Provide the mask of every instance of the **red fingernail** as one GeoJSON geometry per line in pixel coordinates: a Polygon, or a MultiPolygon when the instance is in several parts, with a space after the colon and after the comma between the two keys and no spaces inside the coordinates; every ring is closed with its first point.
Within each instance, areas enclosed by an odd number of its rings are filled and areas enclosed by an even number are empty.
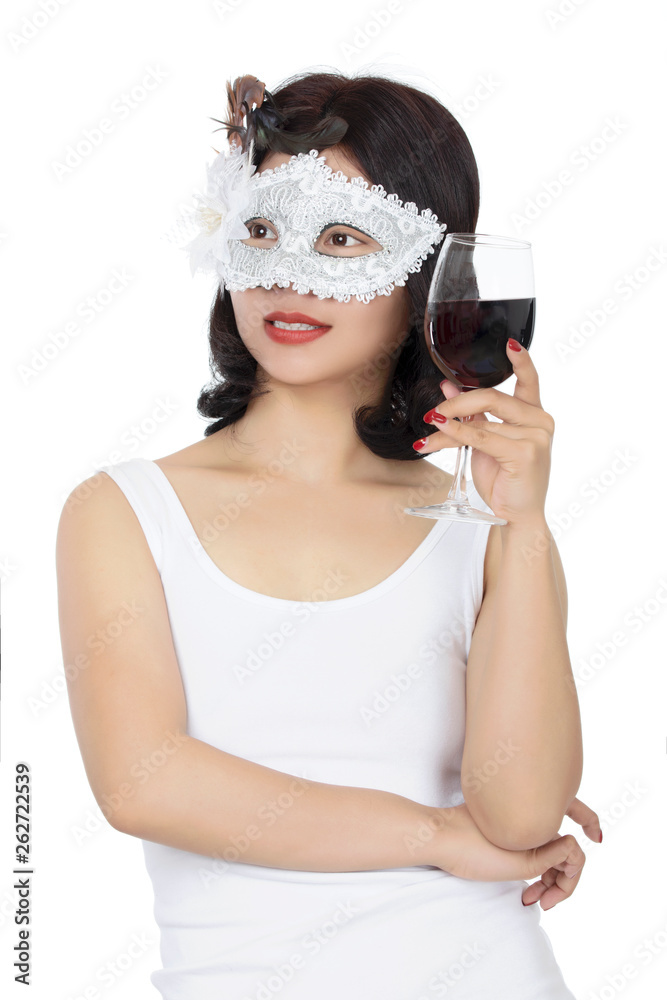
{"type": "Polygon", "coordinates": [[[515,351],[519,351],[522,349],[520,344],[513,338],[509,338],[508,343],[510,348],[515,351]]]}
{"type": "Polygon", "coordinates": [[[427,438],[422,438],[415,442],[412,445],[415,450],[420,450],[426,444],[427,438]]]}
{"type": "Polygon", "coordinates": [[[443,423],[447,421],[446,417],[438,412],[433,408],[425,414],[423,418],[425,422],[434,422],[443,423]]]}
{"type": "Polygon", "coordinates": [[[599,841],[601,844],[603,836],[602,831],[600,831],[599,841]]]}

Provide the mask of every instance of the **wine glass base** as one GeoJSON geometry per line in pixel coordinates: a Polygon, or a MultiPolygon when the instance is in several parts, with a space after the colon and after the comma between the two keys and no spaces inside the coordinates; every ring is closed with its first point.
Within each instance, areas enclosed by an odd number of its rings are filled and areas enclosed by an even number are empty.
{"type": "Polygon", "coordinates": [[[420,507],[408,507],[402,508],[406,513],[430,518],[445,519],[460,521],[468,521],[474,523],[483,523],[503,525],[507,524],[506,520],[481,510],[474,508],[466,501],[447,500],[442,503],[420,507]]]}

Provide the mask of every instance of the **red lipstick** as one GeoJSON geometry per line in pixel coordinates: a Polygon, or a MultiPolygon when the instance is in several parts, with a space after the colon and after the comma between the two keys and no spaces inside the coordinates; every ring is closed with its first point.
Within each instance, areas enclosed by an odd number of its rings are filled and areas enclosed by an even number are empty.
{"type": "Polygon", "coordinates": [[[299,312],[287,312],[275,311],[265,315],[265,330],[268,336],[275,342],[296,344],[305,343],[318,338],[331,329],[330,325],[324,324],[319,320],[299,312]],[[274,319],[286,323],[307,324],[315,329],[300,329],[282,329],[273,324],[274,319]]]}

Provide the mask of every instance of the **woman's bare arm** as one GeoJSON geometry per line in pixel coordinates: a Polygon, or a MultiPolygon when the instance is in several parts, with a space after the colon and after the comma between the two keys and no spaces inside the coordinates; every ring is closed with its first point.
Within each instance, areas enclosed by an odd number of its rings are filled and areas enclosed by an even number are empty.
{"type": "Polygon", "coordinates": [[[488,580],[469,651],[466,676],[466,734],[462,759],[462,788],[472,816],[485,837],[500,846],[512,850],[526,849],[554,838],[580,784],[583,764],[581,723],[576,690],[566,640],[567,594],[560,556],[545,520],[530,527],[508,525],[490,529],[501,534],[489,540],[490,552],[488,580]]]}
{"type": "Polygon", "coordinates": [[[102,473],[84,482],[70,494],[61,514],[56,545],[60,630],[72,717],[88,780],[98,803],[112,827],[138,837],[219,859],[297,870],[354,871],[434,864],[444,832],[433,833],[433,818],[443,812],[383,790],[326,784],[297,777],[230,754],[187,735],[186,702],[160,577],[141,526],[123,493],[111,478],[102,473]]]}

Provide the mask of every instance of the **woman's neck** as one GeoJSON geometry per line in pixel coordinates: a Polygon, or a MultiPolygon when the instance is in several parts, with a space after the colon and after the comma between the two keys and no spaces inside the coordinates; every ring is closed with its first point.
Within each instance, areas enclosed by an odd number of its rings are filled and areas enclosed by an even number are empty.
{"type": "Polygon", "coordinates": [[[353,392],[353,386],[323,384],[302,386],[272,384],[270,392],[252,401],[243,417],[230,427],[211,436],[211,440],[220,434],[221,452],[234,463],[245,460],[252,466],[270,470],[272,464],[285,478],[313,486],[389,478],[396,463],[374,455],[360,439],[354,427],[353,412],[360,405],[372,401],[353,392]]]}

